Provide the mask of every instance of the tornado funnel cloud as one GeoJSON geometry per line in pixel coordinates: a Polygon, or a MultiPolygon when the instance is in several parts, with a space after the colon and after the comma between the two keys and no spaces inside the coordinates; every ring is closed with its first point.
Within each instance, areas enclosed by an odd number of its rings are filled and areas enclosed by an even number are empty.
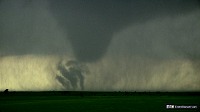
{"type": "Polygon", "coordinates": [[[72,46],[76,59],[81,62],[94,62],[102,59],[111,43],[114,34],[119,31],[130,26],[135,25],[139,23],[143,23],[162,17],[171,17],[184,14],[192,11],[199,8],[197,4],[199,0],[175,0],[171,1],[167,0],[138,0],[140,1],[134,0],[130,1],[116,0],[86,0],[88,1],[80,0],[74,0],[76,1],[70,0],[51,0],[50,3],[50,9],[53,15],[56,19],[60,26],[64,29],[68,36],[66,36],[69,40],[72,46]]]}

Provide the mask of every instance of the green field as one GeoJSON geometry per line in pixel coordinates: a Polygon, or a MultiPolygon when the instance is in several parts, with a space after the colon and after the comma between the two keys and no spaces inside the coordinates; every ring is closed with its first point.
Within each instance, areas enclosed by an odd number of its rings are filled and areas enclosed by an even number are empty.
{"type": "Polygon", "coordinates": [[[88,95],[84,93],[63,94],[59,93],[60,94],[48,93],[33,93],[29,94],[25,93],[19,93],[4,95],[6,94],[1,93],[0,98],[0,112],[19,112],[17,111],[24,112],[56,112],[54,111],[61,112],[115,112],[131,112],[136,111],[134,112],[143,111],[152,111],[150,112],[159,111],[167,111],[165,112],[182,111],[195,111],[200,112],[200,111],[196,109],[190,110],[186,110],[182,109],[178,110],[167,110],[166,108],[166,104],[189,105],[199,105],[200,103],[200,96],[198,95],[177,95],[172,94],[169,95],[160,93],[158,94],[135,94],[137,93],[122,95],[124,94],[120,94],[104,93],[99,93],[95,95],[88,95]]]}

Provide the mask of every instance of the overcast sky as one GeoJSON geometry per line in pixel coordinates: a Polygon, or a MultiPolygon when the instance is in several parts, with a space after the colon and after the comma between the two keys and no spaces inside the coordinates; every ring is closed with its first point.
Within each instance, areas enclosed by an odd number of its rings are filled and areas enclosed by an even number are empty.
{"type": "Polygon", "coordinates": [[[0,0],[0,90],[10,89],[13,90],[70,90],[113,91],[119,90],[126,91],[200,91],[200,43],[200,1],[196,0],[109,0],[21,0],[0,0]]]}

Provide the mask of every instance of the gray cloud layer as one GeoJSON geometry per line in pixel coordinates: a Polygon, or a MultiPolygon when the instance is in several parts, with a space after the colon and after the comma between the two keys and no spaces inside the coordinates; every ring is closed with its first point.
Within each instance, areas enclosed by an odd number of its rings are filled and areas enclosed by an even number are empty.
{"type": "MultiPolygon", "coordinates": [[[[128,26],[140,23],[143,23],[150,20],[161,17],[171,17],[179,15],[183,15],[199,8],[199,1],[195,0],[175,0],[171,1],[161,0],[157,1],[155,0],[125,1],[118,1],[114,0],[106,1],[107,0],[99,1],[94,1],[86,0],[88,1],[76,0],[56,0],[42,1],[38,0],[34,1],[26,1],[22,0],[18,1],[8,1],[4,0],[6,1],[1,1],[0,12],[1,19],[0,20],[0,26],[1,30],[0,35],[0,44],[1,54],[12,54],[16,55],[25,54],[62,54],[66,52],[67,47],[65,41],[68,39],[72,45],[73,51],[76,57],[79,61],[95,61],[101,58],[105,53],[112,39],[113,34],[128,26]],[[63,39],[57,38],[62,37],[63,39]]],[[[180,46],[172,45],[176,48],[180,46]]],[[[172,39],[171,39],[171,41],[177,41],[172,39]]],[[[188,53],[192,56],[194,54],[188,53]]]]}
{"type": "Polygon", "coordinates": [[[39,0],[30,2],[32,1],[21,0],[17,1],[13,0],[9,1],[6,0],[1,2],[0,7],[0,55],[17,55],[36,54],[40,55],[59,54],[69,54],[70,50],[70,44],[67,40],[65,35],[62,30],[57,23],[57,21],[48,10],[48,2],[39,0]]]}

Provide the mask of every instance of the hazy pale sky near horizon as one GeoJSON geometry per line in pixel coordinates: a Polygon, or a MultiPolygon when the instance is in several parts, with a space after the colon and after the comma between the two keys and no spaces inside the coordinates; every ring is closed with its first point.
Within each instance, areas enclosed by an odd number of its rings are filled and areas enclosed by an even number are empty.
{"type": "Polygon", "coordinates": [[[40,90],[75,90],[108,91],[196,91],[200,91],[200,10],[200,0],[194,0],[123,0],[44,0],[0,0],[0,90],[10,89],[11,90],[35,91],[40,90]]]}

